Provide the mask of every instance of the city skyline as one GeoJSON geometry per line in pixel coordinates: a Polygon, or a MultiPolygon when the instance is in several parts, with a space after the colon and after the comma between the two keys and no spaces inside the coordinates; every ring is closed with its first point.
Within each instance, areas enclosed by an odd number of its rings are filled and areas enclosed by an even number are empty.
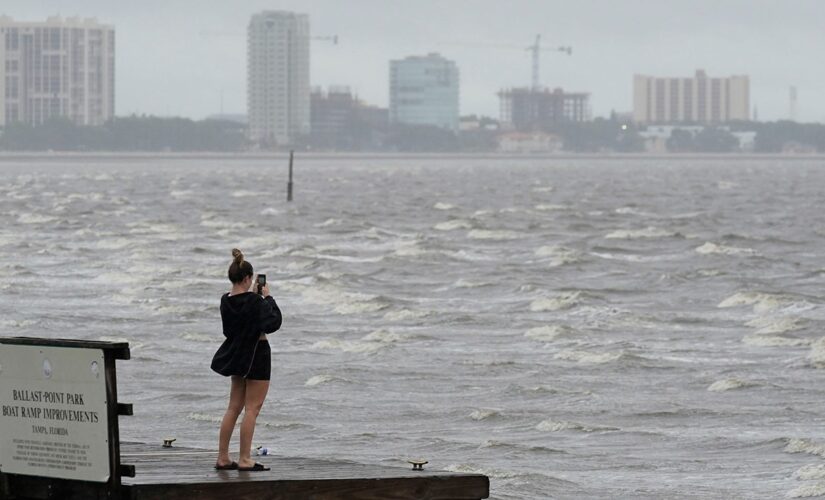
{"type": "Polygon", "coordinates": [[[22,21],[35,21],[54,15],[92,17],[116,27],[118,33],[117,114],[177,115],[198,119],[218,112],[242,112],[246,107],[245,27],[251,15],[261,10],[276,9],[307,13],[312,20],[312,36],[339,35],[340,44],[312,42],[311,84],[315,86],[346,85],[368,103],[386,107],[389,101],[386,77],[390,60],[435,51],[456,62],[461,72],[461,114],[498,115],[497,91],[506,87],[529,86],[531,68],[530,55],[525,49],[539,32],[548,47],[560,44],[573,46],[573,56],[547,52],[542,55],[542,85],[591,93],[592,116],[632,110],[632,76],[637,73],[666,76],[690,74],[699,67],[711,74],[745,74],[751,76],[751,105],[757,107],[762,121],[789,117],[788,89],[797,88],[797,117],[801,121],[825,121],[825,68],[812,63],[825,39],[816,22],[825,16],[825,4],[813,1],[761,2],[735,0],[719,5],[713,2],[669,2],[665,7],[654,1],[599,2],[594,0],[576,3],[516,1],[506,7],[486,0],[443,3],[429,1],[392,6],[372,0],[345,3],[324,0],[272,2],[249,0],[228,5],[185,0],[172,3],[152,0],[136,5],[106,3],[100,0],[78,0],[67,11],[64,3],[50,1],[34,4],[18,0],[7,0],[1,13],[22,21]]]}

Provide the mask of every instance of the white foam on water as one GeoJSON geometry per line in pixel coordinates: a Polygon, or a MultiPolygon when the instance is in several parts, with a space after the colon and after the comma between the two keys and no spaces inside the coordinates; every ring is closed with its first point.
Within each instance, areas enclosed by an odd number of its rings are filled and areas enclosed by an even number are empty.
{"type": "Polygon", "coordinates": [[[572,308],[581,302],[581,292],[577,291],[575,292],[568,292],[555,297],[545,298],[541,298],[533,300],[530,305],[530,311],[537,312],[555,311],[572,308]]]}
{"type": "Polygon", "coordinates": [[[793,438],[788,440],[788,442],[783,451],[787,453],[802,453],[816,455],[823,457],[825,457],[825,444],[820,443],[807,439],[793,438]]]}
{"type": "Polygon", "coordinates": [[[616,230],[605,235],[605,239],[651,239],[671,237],[677,234],[666,230],[653,227],[647,227],[647,228],[635,230],[616,230]]]}
{"type": "Polygon", "coordinates": [[[581,259],[581,253],[575,250],[559,245],[551,245],[549,246],[542,246],[534,251],[536,257],[550,257],[550,267],[559,267],[567,264],[578,263],[581,259]]]}
{"type": "Polygon", "coordinates": [[[468,232],[467,237],[471,239],[480,240],[492,240],[497,241],[512,240],[521,238],[524,234],[506,230],[485,230],[475,229],[468,232]]]}
{"type": "Polygon", "coordinates": [[[93,246],[98,249],[105,250],[117,250],[122,249],[134,244],[134,240],[125,238],[116,238],[114,239],[99,239],[94,242],[93,246]]]}
{"type": "Polygon", "coordinates": [[[247,197],[252,198],[260,198],[268,196],[270,193],[260,191],[242,190],[236,190],[231,193],[231,196],[237,198],[243,198],[247,197]]]}
{"type": "Polygon", "coordinates": [[[110,336],[102,336],[98,337],[98,341],[109,342],[113,342],[120,343],[124,342],[129,343],[129,348],[133,350],[143,348],[144,344],[140,342],[136,342],[131,340],[124,337],[110,336]]]}
{"type": "Polygon", "coordinates": [[[529,329],[525,332],[524,336],[531,339],[542,342],[551,342],[555,340],[559,337],[570,333],[570,328],[562,325],[548,325],[546,326],[537,327],[529,329]]]}
{"type": "Polygon", "coordinates": [[[520,477],[522,475],[515,472],[498,469],[484,468],[469,464],[450,464],[443,470],[454,472],[476,474],[482,474],[491,478],[498,479],[512,479],[520,477]]]}
{"type": "Polygon", "coordinates": [[[18,216],[17,222],[22,224],[33,225],[49,223],[57,221],[59,219],[56,217],[38,214],[24,213],[18,216]]]}
{"type": "Polygon", "coordinates": [[[758,334],[754,334],[752,335],[747,335],[742,338],[742,342],[748,345],[763,347],[794,347],[810,345],[812,341],[808,339],[792,338],[778,335],[758,334]]]}
{"type": "Polygon", "coordinates": [[[755,318],[745,323],[746,326],[756,328],[755,334],[763,334],[782,333],[802,329],[806,326],[807,322],[804,318],[786,316],[780,317],[772,317],[768,316],[755,318]]]}
{"type": "Polygon", "coordinates": [[[624,356],[624,352],[602,353],[596,353],[578,350],[565,350],[554,355],[555,359],[570,361],[574,361],[580,364],[603,364],[613,362],[619,360],[624,356]]]}
{"type": "Polygon", "coordinates": [[[185,332],[182,336],[183,339],[188,341],[208,343],[213,343],[217,344],[223,341],[223,337],[215,335],[201,333],[191,332],[185,332]]]}
{"type": "Polygon", "coordinates": [[[714,392],[723,392],[743,388],[749,387],[754,385],[753,383],[743,380],[735,378],[728,378],[726,379],[718,380],[710,385],[707,389],[707,391],[714,392]]]}
{"type": "Polygon", "coordinates": [[[799,480],[808,480],[825,479],[825,464],[810,464],[802,467],[793,473],[792,477],[799,480]]]}
{"type": "Polygon", "coordinates": [[[562,211],[570,209],[568,206],[559,204],[537,204],[534,208],[539,211],[562,211]]]}
{"type": "Polygon", "coordinates": [[[461,229],[471,229],[473,226],[471,222],[464,219],[456,219],[438,223],[432,228],[441,231],[451,231],[461,229]]]}
{"type": "Polygon", "coordinates": [[[472,412],[469,416],[472,420],[481,421],[499,416],[500,412],[497,410],[491,409],[477,409],[472,412]]]}
{"type": "Polygon", "coordinates": [[[345,379],[329,374],[321,374],[310,377],[304,384],[307,387],[313,387],[339,381],[346,381],[345,379]]]}
{"type": "Polygon", "coordinates": [[[199,413],[189,413],[186,418],[190,420],[207,422],[218,423],[222,422],[222,416],[217,416],[199,413]]]}
{"type": "Polygon", "coordinates": [[[787,498],[805,498],[825,496],[825,481],[818,481],[820,482],[804,484],[792,490],[787,493],[787,498]]]}
{"type": "Polygon", "coordinates": [[[422,255],[428,252],[418,246],[417,242],[413,241],[399,241],[394,244],[395,248],[393,252],[394,255],[402,257],[413,257],[422,255]]]}
{"type": "Polygon", "coordinates": [[[330,338],[316,342],[310,348],[318,350],[338,350],[349,353],[374,354],[391,344],[380,342],[367,342],[349,341],[330,338]]]}
{"type": "Polygon", "coordinates": [[[433,205],[433,209],[440,210],[451,210],[455,208],[456,208],[456,206],[452,204],[448,203],[440,202],[438,202],[433,205]]]}
{"type": "Polygon", "coordinates": [[[704,244],[694,250],[702,255],[723,255],[732,256],[753,255],[757,254],[755,250],[750,248],[737,247],[721,245],[710,242],[705,242],[704,244]]]}
{"type": "Polygon", "coordinates": [[[717,188],[720,190],[729,190],[739,186],[739,184],[735,182],[730,181],[726,181],[722,180],[724,181],[718,181],[717,184],[717,188]]]}
{"type": "Polygon", "coordinates": [[[4,327],[17,328],[24,328],[38,324],[38,320],[34,320],[26,319],[22,320],[8,319],[0,319],[0,326],[4,327]]]}
{"type": "Polygon", "coordinates": [[[791,307],[800,310],[812,307],[808,302],[801,300],[797,300],[793,297],[785,294],[780,294],[757,292],[737,292],[737,293],[725,299],[716,306],[722,308],[727,308],[741,306],[752,306],[755,313],[762,314],[791,307]]]}
{"type": "Polygon", "coordinates": [[[492,284],[488,282],[476,281],[468,280],[463,278],[459,278],[450,286],[453,288],[469,289],[483,287],[492,284]]]}
{"type": "Polygon", "coordinates": [[[547,186],[537,186],[532,188],[533,193],[534,192],[551,192],[555,190],[554,186],[550,185],[545,185],[547,186]]]}
{"type": "Polygon", "coordinates": [[[339,219],[331,218],[329,218],[323,222],[315,224],[314,223],[314,227],[324,227],[337,226],[341,225],[343,221],[339,219]]]}
{"type": "Polygon", "coordinates": [[[403,340],[403,337],[400,335],[385,329],[380,329],[372,332],[362,337],[362,340],[369,342],[394,343],[403,340]]]}
{"type": "Polygon", "coordinates": [[[535,426],[535,429],[544,432],[558,432],[568,430],[583,432],[592,432],[600,430],[615,430],[614,428],[598,427],[592,427],[580,423],[569,421],[559,421],[551,419],[546,419],[535,426]]]}
{"type": "Polygon", "coordinates": [[[808,356],[811,365],[817,368],[825,368],[825,336],[811,343],[811,349],[808,356]]]}
{"type": "Polygon", "coordinates": [[[417,311],[406,309],[397,310],[389,311],[383,315],[384,320],[391,321],[401,321],[413,319],[418,319],[426,316],[429,314],[425,311],[417,311]]]}
{"type": "Polygon", "coordinates": [[[173,197],[176,198],[187,198],[192,196],[196,193],[192,190],[171,190],[169,194],[173,197]]]}

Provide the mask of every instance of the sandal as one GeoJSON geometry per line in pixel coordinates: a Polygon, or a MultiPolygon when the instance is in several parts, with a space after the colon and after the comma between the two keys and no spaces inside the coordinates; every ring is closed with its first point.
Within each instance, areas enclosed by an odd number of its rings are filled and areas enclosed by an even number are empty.
{"type": "Polygon", "coordinates": [[[238,471],[269,471],[270,469],[269,467],[257,462],[252,466],[250,467],[238,467],[238,471]]]}
{"type": "Polygon", "coordinates": [[[233,461],[231,463],[224,465],[215,464],[215,470],[235,470],[239,468],[239,466],[237,462],[233,461]]]}

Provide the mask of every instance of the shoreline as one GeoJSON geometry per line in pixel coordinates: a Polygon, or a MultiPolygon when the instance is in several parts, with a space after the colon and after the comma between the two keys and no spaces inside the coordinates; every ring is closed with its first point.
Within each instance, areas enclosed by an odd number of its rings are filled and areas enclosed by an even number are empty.
{"type": "MultiPolygon", "coordinates": [[[[825,154],[807,154],[803,155],[781,154],[705,153],[674,154],[614,153],[517,154],[491,153],[425,153],[361,152],[296,152],[296,158],[308,160],[322,160],[326,159],[349,160],[371,159],[402,160],[492,160],[496,161],[513,160],[649,160],[662,161],[685,160],[704,160],[708,161],[729,160],[740,161],[757,160],[808,161],[825,160],[825,154]]],[[[45,161],[84,160],[88,161],[162,159],[173,160],[288,160],[289,152],[283,152],[243,152],[239,153],[207,152],[0,152],[0,163],[32,160],[45,161]]]]}

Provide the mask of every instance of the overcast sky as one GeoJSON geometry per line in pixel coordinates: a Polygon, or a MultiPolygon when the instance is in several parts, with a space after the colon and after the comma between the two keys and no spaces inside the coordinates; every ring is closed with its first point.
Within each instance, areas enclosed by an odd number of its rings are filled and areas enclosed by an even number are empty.
{"type": "Polygon", "coordinates": [[[548,86],[590,92],[594,117],[632,109],[632,74],[639,73],[660,76],[691,76],[697,68],[704,68],[710,76],[750,75],[752,104],[757,106],[761,121],[789,117],[789,86],[798,87],[798,120],[825,122],[825,0],[371,0],[1,0],[0,12],[22,21],[42,20],[51,15],[93,17],[115,26],[117,39],[116,114],[142,113],[200,118],[221,111],[221,94],[225,113],[245,113],[246,47],[245,31],[251,14],[263,10],[290,10],[309,14],[313,36],[337,34],[341,42],[336,46],[319,40],[311,43],[311,78],[313,86],[348,85],[366,102],[386,107],[388,100],[388,60],[436,51],[457,62],[461,77],[461,113],[498,116],[498,88],[528,85],[531,77],[531,55],[520,48],[491,49],[471,45],[496,44],[526,48],[539,33],[549,46],[572,45],[572,57],[549,51],[542,56],[541,82],[548,86]]]}

